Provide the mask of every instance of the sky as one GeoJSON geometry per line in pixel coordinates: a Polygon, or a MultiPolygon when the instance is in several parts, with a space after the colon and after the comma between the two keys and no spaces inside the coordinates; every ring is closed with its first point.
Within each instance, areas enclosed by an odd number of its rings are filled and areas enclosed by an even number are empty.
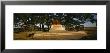
{"type": "MultiPolygon", "coordinates": [[[[86,22],[85,24],[84,22],[84,27],[98,27],[96,25],[97,21],[96,23],[86,22]]],[[[94,15],[93,19],[94,18],[96,21],[97,19],[97,15],[94,15]]]]}
{"type": "Polygon", "coordinates": [[[86,22],[85,24],[84,22],[84,27],[96,27],[96,23],[86,22]]]}

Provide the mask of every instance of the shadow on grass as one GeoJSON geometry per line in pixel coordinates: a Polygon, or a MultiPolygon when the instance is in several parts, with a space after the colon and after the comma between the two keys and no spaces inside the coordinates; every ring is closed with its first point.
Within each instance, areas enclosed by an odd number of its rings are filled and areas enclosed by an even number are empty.
{"type": "Polygon", "coordinates": [[[88,35],[81,38],[80,40],[97,40],[97,34],[96,33],[94,34],[88,35]]]}

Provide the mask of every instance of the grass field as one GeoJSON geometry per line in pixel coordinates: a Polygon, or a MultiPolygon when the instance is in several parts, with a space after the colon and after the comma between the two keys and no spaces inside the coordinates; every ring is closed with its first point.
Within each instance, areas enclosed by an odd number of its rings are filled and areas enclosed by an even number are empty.
{"type": "Polygon", "coordinates": [[[36,31],[28,32],[24,32],[14,33],[14,40],[97,40],[97,28],[95,27],[87,27],[83,30],[85,31],[77,31],[79,32],[71,31],[52,31],[46,32],[36,31]],[[35,33],[32,35],[30,34],[35,33]],[[29,36],[30,35],[32,36],[29,36]]]}
{"type": "Polygon", "coordinates": [[[81,39],[84,40],[97,40],[97,28],[95,27],[86,27],[84,31],[87,33],[87,36],[82,37],[81,39]]]}

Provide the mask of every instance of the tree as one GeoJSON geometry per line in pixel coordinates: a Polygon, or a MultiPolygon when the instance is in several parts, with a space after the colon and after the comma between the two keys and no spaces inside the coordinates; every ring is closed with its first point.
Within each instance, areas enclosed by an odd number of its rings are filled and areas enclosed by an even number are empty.
{"type": "Polygon", "coordinates": [[[15,25],[18,21],[19,23],[21,19],[23,21],[25,25],[31,25],[40,24],[40,30],[44,28],[44,25],[47,25],[49,29],[51,26],[52,20],[53,20],[57,19],[60,23],[61,24],[65,26],[66,27],[68,27],[78,25],[86,23],[84,22],[89,22],[93,23],[97,22],[96,15],[98,14],[94,13],[15,13],[14,16],[14,23],[15,25]]]}

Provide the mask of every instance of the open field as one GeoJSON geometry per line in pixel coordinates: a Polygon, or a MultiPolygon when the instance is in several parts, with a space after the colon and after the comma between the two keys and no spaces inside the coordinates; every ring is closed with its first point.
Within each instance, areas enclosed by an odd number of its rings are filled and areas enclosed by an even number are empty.
{"type": "Polygon", "coordinates": [[[82,37],[81,39],[84,40],[97,40],[97,28],[95,27],[86,27],[84,31],[87,33],[87,36],[82,37]]]}
{"type": "Polygon", "coordinates": [[[79,32],[73,31],[62,31],[64,30],[60,31],[52,31],[46,32],[36,31],[28,32],[24,32],[14,33],[14,40],[97,40],[97,28],[93,27],[95,28],[91,27],[87,27],[89,28],[85,28],[84,31],[77,31],[79,32]]]}

